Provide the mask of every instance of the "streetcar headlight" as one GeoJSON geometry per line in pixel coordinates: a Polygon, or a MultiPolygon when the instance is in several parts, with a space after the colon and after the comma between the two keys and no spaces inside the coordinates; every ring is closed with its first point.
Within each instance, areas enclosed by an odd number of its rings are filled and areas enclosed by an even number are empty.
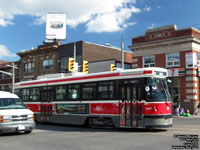
{"type": "Polygon", "coordinates": [[[11,116],[0,116],[0,122],[3,123],[7,123],[11,122],[11,116]]]}
{"type": "Polygon", "coordinates": [[[155,112],[158,111],[157,106],[155,106],[154,109],[155,112]]]}
{"type": "Polygon", "coordinates": [[[169,106],[167,106],[167,110],[169,110],[169,106]]]}

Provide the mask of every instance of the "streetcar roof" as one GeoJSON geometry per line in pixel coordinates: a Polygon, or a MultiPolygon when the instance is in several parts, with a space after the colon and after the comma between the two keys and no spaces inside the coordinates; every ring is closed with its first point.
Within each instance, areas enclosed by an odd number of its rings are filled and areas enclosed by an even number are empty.
{"type": "Polygon", "coordinates": [[[61,76],[55,75],[57,74],[52,75],[48,75],[40,78],[36,80],[26,81],[16,83],[15,87],[17,88],[34,87],[40,86],[57,85],[65,84],[78,83],[88,82],[97,81],[113,80],[120,79],[140,78],[145,77],[156,77],[163,78],[167,77],[167,70],[163,68],[154,67],[150,67],[148,68],[143,68],[131,69],[115,71],[110,72],[112,71],[97,73],[86,74],[80,73],[74,74],[68,75],[70,74],[62,74],[61,76]]]}

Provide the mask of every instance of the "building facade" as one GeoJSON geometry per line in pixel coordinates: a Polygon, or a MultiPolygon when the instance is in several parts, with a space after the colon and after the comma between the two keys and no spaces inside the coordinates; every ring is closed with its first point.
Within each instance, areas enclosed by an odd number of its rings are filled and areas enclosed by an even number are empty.
{"type": "MultiPolygon", "coordinates": [[[[74,57],[74,45],[76,48],[76,62],[81,66],[78,71],[82,71],[83,61],[88,61],[88,72],[91,73],[97,72],[110,71],[110,64],[111,64],[115,63],[116,67],[120,67],[119,64],[121,64],[121,49],[114,47],[96,44],[83,41],[78,41],[78,42],[61,45],[58,48],[59,57],[60,65],[58,73],[59,72],[68,72],[68,61],[69,57],[74,57]],[[109,60],[114,60],[112,61],[109,60]]],[[[125,67],[127,68],[131,68],[132,58],[132,52],[124,52],[125,67]]]]}
{"type": "MultiPolygon", "coordinates": [[[[12,76],[10,75],[8,75],[2,72],[0,72],[0,91],[5,91],[12,92],[12,76]]],[[[8,73],[12,73],[12,67],[11,67],[13,62],[1,61],[0,62],[0,70],[8,73]]],[[[20,72],[19,74],[20,69],[19,62],[14,62],[15,66],[17,66],[17,69],[15,69],[15,82],[19,82],[20,78],[20,72]]]]}
{"type": "Polygon", "coordinates": [[[35,79],[39,76],[47,74],[52,74],[57,72],[58,68],[58,49],[59,43],[51,43],[53,44],[48,44],[39,46],[37,47],[39,48],[17,53],[20,57],[21,75],[20,80],[23,81],[31,80],[35,79]]]}
{"type": "Polygon", "coordinates": [[[158,28],[146,30],[145,35],[137,37],[132,38],[132,44],[129,48],[131,49],[133,53],[132,68],[149,67],[160,67],[168,69],[169,77],[172,83],[169,83],[169,87],[170,93],[172,97],[173,103],[173,109],[179,105],[185,109],[189,109],[193,113],[198,113],[199,100],[200,94],[199,90],[199,85],[200,81],[198,71],[198,67],[200,67],[200,31],[196,29],[192,28],[187,28],[178,30],[175,24],[170,26],[166,26],[158,28]]]}
{"type": "MultiPolygon", "coordinates": [[[[103,71],[109,71],[110,69],[110,64],[111,62],[106,60],[114,60],[115,64],[119,64],[117,62],[121,61],[121,51],[119,48],[111,47],[90,43],[83,41],[79,41],[77,42],[70,43],[66,44],[63,44],[63,45],[58,42],[53,43],[49,44],[45,44],[40,46],[36,49],[26,51],[18,53],[17,54],[21,57],[20,61],[21,69],[21,81],[37,79],[37,77],[43,75],[47,74],[64,73],[69,73],[68,68],[68,64],[69,58],[73,58],[74,56],[74,48],[76,52],[76,61],[79,65],[79,71],[83,71],[82,66],[83,60],[88,61],[88,65],[89,73],[93,73],[95,68],[95,72],[99,72],[104,68],[103,71]],[[109,67],[104,67],[103,67],[98,69],[96,66],[92,67],[91,63],[97,62],[100,62],[105,61],[109,67]]],[[[126,66],[130,68],[130,66],[132,62],[132,53],[130,52],[125,52],[124,54],[125,62],[126,66]]]]}

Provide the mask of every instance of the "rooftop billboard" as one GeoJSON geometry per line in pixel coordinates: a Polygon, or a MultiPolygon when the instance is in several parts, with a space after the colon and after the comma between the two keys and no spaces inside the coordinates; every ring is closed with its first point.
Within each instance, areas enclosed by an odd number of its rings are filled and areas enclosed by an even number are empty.
{"type": "Polygon", "coordinates": [[[65,40],[66,38],[66,14],[47,14],[46,27],[46,39],[50,39],[65,40]]]}

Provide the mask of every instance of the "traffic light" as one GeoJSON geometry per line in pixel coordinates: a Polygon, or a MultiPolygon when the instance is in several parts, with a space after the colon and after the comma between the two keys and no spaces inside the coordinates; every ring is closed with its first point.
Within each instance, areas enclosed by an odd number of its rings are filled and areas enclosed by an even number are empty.
{"type": "Polygon", "coordinates": [[[111,64],[110,67],[111,71],[115,71],[115,64],[111,64]]]}
{"type": "Polygon", "coordinates": [[[83,61],[83,71],[84,73],[88,73],[88,61],[83,61]]]}
{"type": "Polygon", "coordinates": [[[69,58],[68,66],[68,70],[73,72],[74,68],[74,58],[69,58]]]}

